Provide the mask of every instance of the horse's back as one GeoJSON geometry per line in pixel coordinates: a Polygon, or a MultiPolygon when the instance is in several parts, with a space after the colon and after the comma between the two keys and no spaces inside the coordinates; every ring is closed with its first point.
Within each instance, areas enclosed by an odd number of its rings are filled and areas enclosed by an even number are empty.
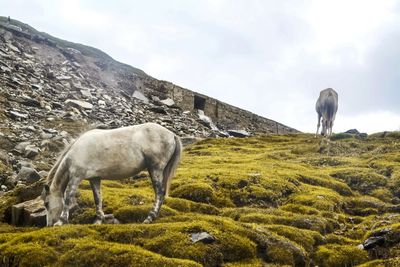
{"type": "Polygon", "coordinates": [[[334,116],[337,111],[338,107],[338,95],[336,91],[331,88],[327,88],[327,89],[322,90],[316,104],[316,111],[321,115],[325,115],[331,118],[334,116]]]}
{"type": "Polygon", "coordinates": [[[85,174],[86,178],[97,176],[107,177],[115,176],[117,178],[127,177],[147,167],[149,161],[153,164],[158,160],[162,160],[173,153],[174,145],[174,133],[167,129],[155,123],[145,123],[145,124],[106,130],[96,129],[86,132],[77,139],[66,155],[71,164],[72,170],[82,170],[85,174]]]}

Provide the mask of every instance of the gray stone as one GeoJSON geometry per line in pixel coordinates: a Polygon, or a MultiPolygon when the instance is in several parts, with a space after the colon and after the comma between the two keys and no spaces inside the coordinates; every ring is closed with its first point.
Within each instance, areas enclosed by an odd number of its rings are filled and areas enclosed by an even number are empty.
{"type": "Polygon", "coordinates": [[[349,130],[348,130],[345,132],[344,133],[352,134],[356,134],[357,135],[361,133],[356,129],[351,129],[349,130]]]}
{"type": "Polygon", "coordinates": [[[171,98],[166,98],[168,99],[161,100],[160,102],[165,105],[171,107],[175,105],[174,99],[173,101],[171,98]]]}
{"type": "Polygon", "coordinates": [[[40,102],[37,100],[27,96],[23,96],[21,99],[21,103],[24,105],[34,107],[40,107],[40,102]]]}
{"type": "Polygon", "coordinates": [[[20,53],[20,50],[15,46],[10,43],[6,43],[7,47],[11,50],[16,53],[20,53]]]}
{"type": "Polygon", "coordinates": [[[38,155],[40,150],[39,149],[39,148],[33,145],[30,145],[26,147],[25,150],[24,156],[27,158],[33,158],[38,155]]]}
{"type": "Polygon", "coordinates": [[[38,174],[43,178],[47,177],[48,176],[48,172],[43,170],[41,171],[39,171],[38,174]]]}
{"type": "Polygon", "coordinates": [[[151,106],[149,110],[154,112],[156,113],[163,114],[167,115],[168,114],[166,110],[162,107],[158,106],[153,106],[152,108],[151,106]]]}
{"type": "Polygon", "coordinates": [[[17,162],[16,166],[19,171],[22,167],[36,168],[35,167],[32,163],[31,163],[27,161],[21,160],[17,162]]]}
{"type": "Polygon", "coordinates": [[[16,119],[26,119],[28,118],[28,114],[21,113],[16,111],[9,111],[9,114],[11,118],[16,119]]]}
{"type": "Polygon", "coordinates": [[[216,240],[215,239],[213,236],[206,232],[200,232],[198,233],[192,233],[190,237],[191,242],[195,243],[197,242],[201,242],[207,244],[212,243],[216,240]]]}
{"type": "Polygon", "coordinates": [[[30,184],[31,183],[33,183],[41,179],[41,177],[39,173],[34,169],[29,167],[22,167],[19,172],[17,178],[18,181],[25,181],[30,184]]]}
{"type": "Polygon", "coordinates": [[[365,240],[362,245],[362,248],[366,250],[368,250],[372,249],[377,246],[381,246],[385,244],[386,240],[386,235],[391,233],[393,231],[390,229],[381,229],[372,233],[371,233],[370,237],[365,240]]]}
{"type": "Polygon", "coordinates": [[[42,86],[38,84],[31,84],[31,88],[37,90],[41,90],[42,88],[42,86]]]}
{"type": "Polygon", "coordinates": [[[26,149],[30,144],[31,146],[31,143],[27,141],[28,142],[21,142],[16,145],[14,149],[14,150],[20,154],[24,154],[26,149]]]}
{"type": "Polygon", "coordinates": [[[68,105],[79,109],[92,109],[93,107],[93,105],[92,104],[85,101],[69,99],[68,99],[64,102],[68,105]]]}
{"type": "Polygon", "coordinates": [[[34,199],[26,201],[12,206],[12,210],[11,223],[17,226],[34,226],[41,227],[46,226],[46,210],[43,201],[40,196],[34,199]]]}
{"type": "Polygon", "coordinates": [[[7,151],[2,149],[0,149],[0,161],[1,161],[6,165],[8,165],[10,162],[10,157],[7,151]]]}
{"type": "Polygon", "coordinates": [[[242,138],[249,137],[250,135],[247,131],[243,130],[227,130],[227,131],[231,136],[236,137],[242,138]]]}
{"type": "Polygon", "coordinates": [[[144,102],[145,103],[149,103],[149,100],[144,94],[137,90],[135,90],[132,95],[132,97],[140,100],[144,102]]]}
{"type": "Polygon", "coordinates": [[[61,81],[66,80],[70,80],[73,78],[71,76],[61,75],[59,76],[57,76],[56,79],[61,81]]]}
{"type": "Polygon", "coordinates": [[[57,130],[50,128],[44,128],[43,131],[47,133],[53,134],[57,134],[59,132],[57,130]]]}
{"type": "Polygon", "coordinates": [[[53,135],[49,133],[42,132],[40,136],[42,139],[49,139],[53,137],[53,135]]]}
{"type": "Polygon", "coordinates": [[[36,130],[34,126],[30,125],[31,126],[27,126],[26,129],[26,130],[30,131],[35,132],[36,130]]]}
{"type": "Polygon", "coordinates": [[[85,97],[90,98],[92,97],[92,95],[90,91],[91,90],[86,90],[82,89],[81,91],[80,89],[81,94],[85,97]]]}

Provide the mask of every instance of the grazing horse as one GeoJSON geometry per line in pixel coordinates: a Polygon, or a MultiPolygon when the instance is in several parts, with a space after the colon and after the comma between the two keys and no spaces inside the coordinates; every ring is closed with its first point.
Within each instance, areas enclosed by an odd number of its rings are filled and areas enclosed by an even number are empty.
{"type": "Polygon", "coordinates": [[[180,138],[169,130],[157,124],[151,123],[146,123],[139,125],[108,130],[97,129],[86,132],[66,148],[49,173],[42,195],[47,212],[47,226],[60,225],[68,222],[69,212],[71,201],[75,196],[78,186],[84,178],[89,180],[93,192],[96,209],[96,223],[101,223],[105,217],[102,207],[102,200],[100,187],[101,179],[121,179],[133,176],[146,168],[150,174],[155,194],[155,202],[144,223],[150,223],[157,217],[164,199],[168,194],[170,182],[179,162],[182,148],[180,138]]]}
{"type": "Polygon", "coordinates": [[[330,136],[332,133],[333,123],[335,119],[336,114],[338,107],[338,95],[336,91],[331,88],[328,88],[321,91],[318,99],[316,103],[316,110],[318,114],[318,119],[317,130],[316,135],[318,135],[320,126],[321,116],[322,118],[322,128],[321,135],[325,136],[330,136]]]}

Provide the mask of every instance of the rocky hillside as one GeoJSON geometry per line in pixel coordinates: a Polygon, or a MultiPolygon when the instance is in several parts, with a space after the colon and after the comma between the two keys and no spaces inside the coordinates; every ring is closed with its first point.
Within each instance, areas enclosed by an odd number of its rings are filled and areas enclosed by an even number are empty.
{"type": "MultiPolygon", "coordinates": [[[[52,228],[18,227],[2,224],[0,228],[0,257],[4,266],[96,266],[100,263],[106,266],[338,266],[400,266],[400,190],[399,145],[400,135],[396,133],[384,133],[361,139],[349,134],[335,136],[332,141],[318,139],[310,135],[292,135],[253,137],[244,139],[209,139],[190,145],[185,149],[182,161],[171,187],[171,195],[162,208],[161,215],[152,225],[141,224],[153,202],[153,192],[149,179],[145,173],[135,178],[122,181],[104,181],[103,192],[106,213],[112,213],[120,224],[92,225],[95,214],[93,199],[89,184],[85,182],[80,186],[78,205],[74,210],[70,225],[52,228]]],[[[0,211],[3,222],[10,221],[8,206],[32,198],[42,189],[38,182],[28,186],[18,186],[16,190],[0,197],[0,211]]]]}
{"type": "Polygon", "coordinates": [[[98,49],[58,39],[15,20],[8,22],[5,17],[0,18],[0,156],[3,161],[11,164],[7,171],[0,174],[0,191],[6,191],[18,183],[26,180],[26,176],[39,178],[37,171],[48,171],[59,151],[74,138],[86,130],[93,128],[112,128],[149,122],[155,122],[168,128],[180,136],[190,138],[214,136],[247,136],[257,132],[297,132],[291,128],[213,99],[200,95],[167,82],[155,79],[140,70],[118,62],[98,49]],[[22,167],[32,168],[32,158],[35,162],[36,170],[24,170],[20,175],[22,167]]]}

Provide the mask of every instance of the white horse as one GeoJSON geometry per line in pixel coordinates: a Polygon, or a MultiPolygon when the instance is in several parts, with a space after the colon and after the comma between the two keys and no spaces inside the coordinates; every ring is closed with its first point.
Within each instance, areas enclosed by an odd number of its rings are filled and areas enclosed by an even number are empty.
{"type": "Polygon", "coordinates": [[[330,136],[332,133],[333,123],[335,119],[336,113],[338,109],[338,95],[336,91],[331,88],[328,88],[321,91],[318,99],[316,103],[316,110],[318,114],[318,119],[317,130],[316,135],[318,135],[320,126],[321,116],[322,118],[322,128],[321,135],[325,136],[330,136]]]}
{"type": "Polygon", "coordinates": [[[144,223],[150,223],[157,217],[164,199],[168,194],[171,179],[180,159],[182,147],[179,137],[169,130],[157,124],[151,123],[144,124],[109,130],[101,130],[97,129],[89,131],[80,136],[76,141],[66,148],[49,173],[42,195],[47,212],[47,226],[60,225],[68,222],[70,204],[76,193],[78,186],[84,178],[89,180],[93,192],[96,209],[96,223],[101,223],[105,217],[102,207],[102,200],[100,187],[101,179],[121,179],[133,176],[146,168],[150,174],[155,194],[155,202],[144,223]]]}

